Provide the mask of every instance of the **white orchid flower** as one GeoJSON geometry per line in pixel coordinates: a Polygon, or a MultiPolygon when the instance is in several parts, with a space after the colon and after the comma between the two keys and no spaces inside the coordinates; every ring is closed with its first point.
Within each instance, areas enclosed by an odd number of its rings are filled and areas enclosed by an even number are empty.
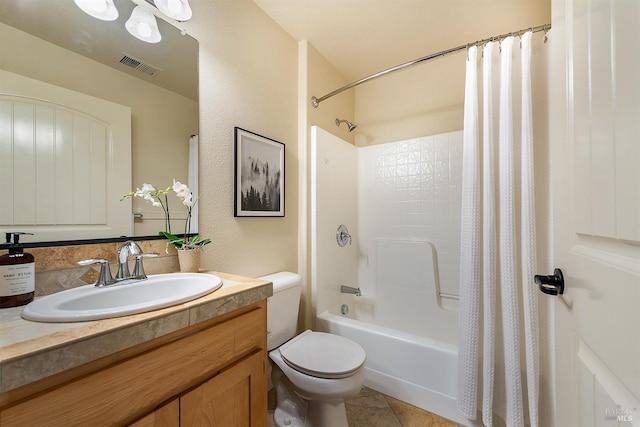
{"type": "Polygon", "coordinates": [[[191,191],[186,185],[174,180],[173,183],[173,190],[179,198],[181,198],[185,206],[190,207],[193,205],[193,196],[191,191]]]}
{"type": "Polygon", "coordinates": [[[147,199],[148,196],[151,196],[151,193],[157,192],[154,186],[150,184],[144,183],[142,187],[142,189],[138,188],[136,190],[134,194],[135,196],[140,197],[147,199]]]}
{"type": "Polygon", "coordinates": [[[188,207],[192,207],[194,203],[193,198],[193,196],[191,192],[190,191],[187,195],[186,193],[184,200],[183,199],[183,204],[188,207]]]}
{"type": "Polygon", "coordinates": [[[157,199],[157,190],[152,184],[144,183],[141,190],[139,187],[134,194],[135,196],[140,197],[149,202],[154,206],[157,207],[161,206],[160,202],[157,199]]]}
{"type": "Polygon", "coordinates": [[[192,191],[185,185],[173,179],[173,185],[161,190],[156,189],[153,185],[146,183],[135,191],[125,194],[121,197],[121,201],[133,197],[139,197],[151,203],[153,206],[163,208],[165,219],[165,231],[160,231],[159,234],[164,236],[179,249],[190,249],[204,246],[212,242],[210,239],[203,239],[198,234],[189,236],[192,209],[199,199],[198,197],[194,197],[192,191]],[[187,218],[185,222],[184,233],[184,238],[179,238],[172,234],[169,210],[169,203],[167,195],[172,189],[181,200],[183,204],[187,207],[187,218]]]}
{"type": "Polygon", "coordinates": [[[181,197],[181,198],[185,196],[185,193],[190,192],[189,188],[186,185],[174,180],[173,181],[173,191],[178,195],[176,196],[181,197]]]}

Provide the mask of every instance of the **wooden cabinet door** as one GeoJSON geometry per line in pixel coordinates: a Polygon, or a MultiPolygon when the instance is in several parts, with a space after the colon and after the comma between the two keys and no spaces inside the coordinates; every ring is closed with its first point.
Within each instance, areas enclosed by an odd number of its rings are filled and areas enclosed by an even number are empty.
{"type": "Polygon", "coordinates": [[[174,400],[162,406],[153,412],[130,425],[130,427],[179,427],[180,423],[180,412],[179,399],[174,399],[174,400]]]}
{"type": "Polygon", "coordinates": [[[265,356],[262,350],[238,362],[220,373],[190,392],[182,396],[180,400],[180,417],[182,426],[259,427],[267,427],[267,421],[265,356]]]}

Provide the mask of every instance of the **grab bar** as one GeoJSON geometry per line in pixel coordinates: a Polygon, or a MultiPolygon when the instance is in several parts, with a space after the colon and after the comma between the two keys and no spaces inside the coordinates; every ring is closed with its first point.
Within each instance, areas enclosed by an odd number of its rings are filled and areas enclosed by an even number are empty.
{"type": "MultiPolygon", "coordinates": [[[[357,296],[362,296],[361,291],[359,287],[357,288],[344,285],[341,285],[340,290],[341,293],[349,294],[353,294],[357,296]]],[[[459,295],[441,292],[438,295],[443,298],[447,298],[457,300],[459,300],[459,295]]]]}
{"type": "Polygon", "coordinates": [[[349,294],[353,294],[357,296],[361,296],[361,293],[360,288],[356,288],[344,285],[342,285],[339,292],[349,294]]]}

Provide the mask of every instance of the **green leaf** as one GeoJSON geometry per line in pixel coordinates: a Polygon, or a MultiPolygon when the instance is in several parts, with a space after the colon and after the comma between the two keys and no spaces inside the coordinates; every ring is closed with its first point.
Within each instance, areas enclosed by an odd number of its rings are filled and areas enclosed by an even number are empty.
{"type": "Polygon", "coordinates": [[[170,242],[180,247],[184,245],[185,243],[186,242],[182,239],[172,234],[165,231],[159,231],[159,234],[170,240],[170,242]]]}

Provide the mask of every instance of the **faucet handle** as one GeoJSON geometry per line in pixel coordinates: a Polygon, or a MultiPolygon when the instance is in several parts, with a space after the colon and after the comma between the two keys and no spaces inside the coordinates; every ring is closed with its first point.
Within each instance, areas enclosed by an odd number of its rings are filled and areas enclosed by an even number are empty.
{"type": "Polygon", "coordinates": [[[86,266],[100,263],[101,265],[99,276],[95,284],[96,287],[102,287],[114,283],[115,281],[113,278],[111,273],[109,261],[105,259],[88,259],[86,260],[81,260],[76,263],[82,266],[86,266]]]}
{"type": "Polygon", "coordinates": [[[336,235],[336,240],[339,246],[342,247],[346,246],[347,243],[352,244],[352,238],[350,234],[349,233],[348,228],[344,225],[340,225],[337,230],[336,235]]]}
{"type": "Polygon", "coordinates": [[[147,258],[156,257],[160,255],[157,253],[141,253],[134,255],[135,259],[135,264],[133,276],[138,279],[146,279],[147,277],[144,269],[142,259],[147,258]]]}

